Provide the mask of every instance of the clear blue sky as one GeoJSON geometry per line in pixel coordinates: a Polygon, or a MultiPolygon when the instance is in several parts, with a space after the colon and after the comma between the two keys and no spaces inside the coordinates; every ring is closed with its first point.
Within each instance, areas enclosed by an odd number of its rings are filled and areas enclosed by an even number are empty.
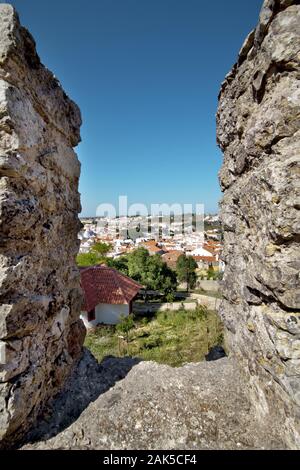
{"type": "Polygon", "coordinates": [[[119,195],[128,195],[129,203],[204,203],[206,212],[217,210],[220,193],[217,176],[223,158],[216,145],[215,115],[220,84],[236,60],[237,54],[248,32],[256,25],[262,1],[256,0],[16,0],[10,2],[17,8],[23,24],[28,27],[36,40],[41,59],[57,76],[68,94],[80,106],[83,118],[82,141],[77,150],[82,166],[80,189],[82,196],[83,215],[95,215],[97,205],[104,202],[116,203],[119,195]]]}

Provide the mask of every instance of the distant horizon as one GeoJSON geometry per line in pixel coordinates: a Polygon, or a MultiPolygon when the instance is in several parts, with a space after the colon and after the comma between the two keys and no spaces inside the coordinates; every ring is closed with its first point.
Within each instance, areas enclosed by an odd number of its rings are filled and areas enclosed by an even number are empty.
{"type": "Polygon", "coordinates": [[[205,2],[197,0],[113,0],[91,0],[87,8],[83,0],[72,0],[72,8],[69,2],[30,0],[10,0],[18,12],[23,25],[29,29],[37,43],[41,60],[59,79],[65,91],[78,105],[82,111],[83,123],[81,132],[82,141],[76,149],[81,165],[80,189],[82,206],[81,218],[96,214],[97,206],[105,201],[114,205],[119,194],[127,194],[130,201],[142,201],[145,205],[188,201],[194,204],[199,201],[204,203],[207,212],[216,213],[222,196],[217,177],[222,163],[222,152],[217,148],[215,115],[217,110],[217,99],[221,84],[237,59],[237,53],[251,29],[255,28],[262,1],[243,2],[236,0],[205,2]]]}
{"type": "MultiPolygon", "coordinates": [[[[83,216],[80,214],[79,213],[79,218],[82,219],[94,219],[109,218],[106,216],[83,216]]],[[[141,216],[137,214],[138,215],[130,215],[132,216],[126,215],[117,215],[114,217],[112,218],[117,218],[126,217],[130,218],[139,217],[150,217],[153,215],[149,214],[146,216],[141,216]]],[[[213,216],[219,215],[218,212],[213,213],[209,212],[211,213],[206,213],[205,212],[204,217],[210,216],[214,217],[213,216]]],[[[184,213],[185,216],[190,215],[194,216],[195,214],[196,213],[192,213],[186,212],[188,213],[184,213]]],[[[178,215],[175,214],[175,217],[180,217],[180,214],[178,215]]],[[[165,215],[162,217],[166,217],[169,215],[165,215]]]]}

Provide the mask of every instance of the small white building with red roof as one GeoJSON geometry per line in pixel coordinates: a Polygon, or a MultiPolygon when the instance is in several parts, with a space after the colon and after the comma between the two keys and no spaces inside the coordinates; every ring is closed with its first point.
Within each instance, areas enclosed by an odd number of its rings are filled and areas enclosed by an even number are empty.
{"type": "Polygon", "coordinates": [[[85,268],[81,268],[80,272],[81,278],[81,284],[84,294],[84,303],[81,317],[87,329],[91,328],[99,324],[118,324],[121,315],[128,316],[132,310],[132,302],[142,287],[140,284],[119,272],[115,269],[102,265],[97,265],[85,268]]]}

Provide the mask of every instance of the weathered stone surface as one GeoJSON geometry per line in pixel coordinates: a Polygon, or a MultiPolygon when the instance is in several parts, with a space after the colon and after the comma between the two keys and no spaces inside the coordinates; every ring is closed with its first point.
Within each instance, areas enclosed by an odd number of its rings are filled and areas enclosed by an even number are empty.
{"type": "Polygon", "coordinates": [[[224,163],[220,173],[220,181],[224,196],[221,207],[221,214],[224,231],[224,247],[223,256],[226,266],[223,291],[225,298],[221,306],[221,314],[228,330],[227,339],[229,348],[241,365],[250,382],[249,392],[258,417],[267,420],[283,434],[289,448],[300,448],[300,295],[299,276],[300,260],[299,209],[300,193],[299,189],[300,157],[300,3],[292,0],[266,0],[263,5],[258,26],[248,37],[243,46],[237,63],[222,85],[217,118],[218,122],[218,142],[224,153],[224,163]]]}
{"type": "Polygon", "coordinates": [[[227,358],[208,363],[190,364],[176,369],[151,362],[142,362],[129,358],[108,357],[99,365],[87,350],[67,384],[65,392],[56,398],[43,421],[28,437],[29,443],[23,445],[23,449],[184,449],[273,449],[284,448],[284,444],[271,428],[257,421],[251,413],[250,404],[246,394],[247,390],[235,363],[227,358]]]}
{"type": "Polygon", "coordinates": [[[78,190],[80,164],[72,148],[79,143],[81,119],[79,109],[65,94],[56,78],[42,65],[36,52],[33,38],[20,24],[17,14],[10,5],[0,4],[0,233],[1,239],[0,276],[0,441],[14,438],[33,422],[42,405],[61,388],[74,363],[80,355],[84,334],[83,325],[78,320],[81,302],[78,273],[75,264],[75,256],[78,250],[77,234],[80,227],[78,216],[80,205],[78,190]]]}

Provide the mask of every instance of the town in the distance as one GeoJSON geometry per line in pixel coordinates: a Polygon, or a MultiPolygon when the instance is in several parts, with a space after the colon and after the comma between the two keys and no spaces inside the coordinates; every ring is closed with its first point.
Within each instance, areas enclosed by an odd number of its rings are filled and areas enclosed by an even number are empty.
{"type": "Polygon", "coordinates": [[[80,244],[78,264],[90,264],[88,256],[93,250],[95,243],[105,243],[109,248],[105,254],[107,258],[115,260],[134,251],[140,247],[146,248],[150,255],[160,255],[162,259],[170,268],[175,269],[177,260],[180,255],[184,254],[193,258],[197,264],[197,278],[204,279],[221,280],[224,269],[224,264],[220,258],[220,254],[222,246],[222,238],[221,227],[218,214],[205,214],[204,219],[203,230],[193,230],[192,226],[184,229],[181,217],[174,216],[171,220],[166,217],[152,221],[150,231],[149,224],[150,217],[137,216],[131,217],[128,224],[128,217],[98,217],[81,218],[82,228],[79,234],[80,244]],[[127,230],[129,224],[132,230],[127,230]]]}

